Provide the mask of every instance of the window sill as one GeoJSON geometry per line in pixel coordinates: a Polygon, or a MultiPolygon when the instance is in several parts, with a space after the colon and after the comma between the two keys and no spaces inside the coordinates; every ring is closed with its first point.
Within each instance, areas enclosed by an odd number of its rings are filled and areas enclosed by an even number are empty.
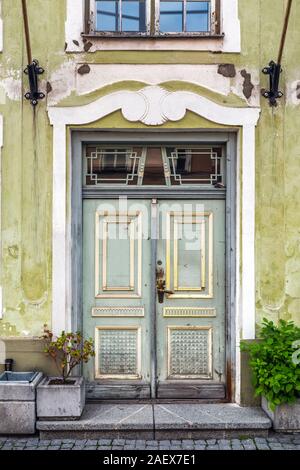
{"type": "Polygon", "coordinates": [[[143,34],[144,33],[138,34],[134,33],[134,34],[123,33],[119,34],[117,33],[113,34],[109,33],[108,34],[104,33],[92,33],[90,34],[82,33],[82,38],[87,39],[122,39],[143,39],[145,40],[178,39],[223,39],[225,35],[223,34],[212,34],[184,33],[180,34],[174,33],[169,33],[157,35],[143,34]]]}

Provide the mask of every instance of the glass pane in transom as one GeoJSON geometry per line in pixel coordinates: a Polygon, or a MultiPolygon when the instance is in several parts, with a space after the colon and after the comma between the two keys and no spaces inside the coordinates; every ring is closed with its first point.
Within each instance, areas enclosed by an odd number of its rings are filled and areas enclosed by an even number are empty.
{"type": "Polygon", "coordinates": [[[171,185],[198,184],[213,185],[213,186],[222,184],[222,168],[221,163],[222,151],[222,147],[210,147],[206,148],[202,147],[186,148],[180,148],[168,147],[166,150],[170,171],[170,177],[171,185]]]}

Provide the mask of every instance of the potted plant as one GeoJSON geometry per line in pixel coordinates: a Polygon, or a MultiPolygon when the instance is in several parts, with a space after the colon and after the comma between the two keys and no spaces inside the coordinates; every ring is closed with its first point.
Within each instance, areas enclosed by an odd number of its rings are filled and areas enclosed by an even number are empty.
{"type": "Polygon", "coordinates": [[[92,339],[84,340],[81,332],[71,333],[67,333],[63,331],[59,337],[55,338],[50,330],[45,327],[43,338],[45,342],[44,352],[48,356],[55,362],[59,373],[58,377],[48,377],[44,378],[37,388],[37,416],[41,419],[79,419],[82,413],[85,403],[85,386],[83,377],[76,377],[71,375],[74,368],[82,363],[86,363],[89,359],[95,355],[93,342],[92,339]]]}
{"type": "Polygon", "coordinates": [[[299,362],[300,332],[300,328],[290,321],[279,320],[278,326],[264,318],[262,327],[260,333],[260,341],[249,343],[241,342],[242,349],[249,351],[250,357],[250,365],[253,371],[255,391],[256,395],[262,396],[262,407],[273,422],[273,426],[275,430],[294,431],[300,431],[300,366],[299,362]]]}

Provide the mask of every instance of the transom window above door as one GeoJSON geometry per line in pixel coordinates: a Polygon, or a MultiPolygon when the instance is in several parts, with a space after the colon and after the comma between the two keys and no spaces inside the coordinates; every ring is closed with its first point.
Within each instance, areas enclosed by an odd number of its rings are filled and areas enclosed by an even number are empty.
{"type": "Polygon", "coordinates": [[[102,186],[110,185],[125,186],[145,186],[149,185],[170,186],[205,185],[212,187],[224,187],[224,159],[222,146],[169,146],[165,147],[117,146],[103,146],[87,145],[85,149],[83,167],[83,186],[102,186]]]}
{"type": "Polygon", "coordinates": [[[216,35],[220,34],[220,0],[211,0],[207,1],[199,0],[89,0],[89,4],[88,11],[89,17],[87,22],[89,27],[89,33],[94,34],[112,36],[128,35],[153,36],[176,35],[216,35]]]}

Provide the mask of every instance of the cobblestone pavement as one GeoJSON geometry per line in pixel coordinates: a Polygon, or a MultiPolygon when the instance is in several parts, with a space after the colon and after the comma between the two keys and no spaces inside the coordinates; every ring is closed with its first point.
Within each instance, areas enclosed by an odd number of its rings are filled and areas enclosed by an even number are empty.
{"type": "Polygon", "coordinates": [[[85,439],[80,440],[72,439],[64,439],[42,440],[36,437],[30,438],[19,437],[21,438],[0,437],[0,450],[152,450],[180,451],[205,450],[300,450],[300,434],[274,434],[267,438],[222,439],[194,440],[149,440],[115,439],[85,439]]]}

